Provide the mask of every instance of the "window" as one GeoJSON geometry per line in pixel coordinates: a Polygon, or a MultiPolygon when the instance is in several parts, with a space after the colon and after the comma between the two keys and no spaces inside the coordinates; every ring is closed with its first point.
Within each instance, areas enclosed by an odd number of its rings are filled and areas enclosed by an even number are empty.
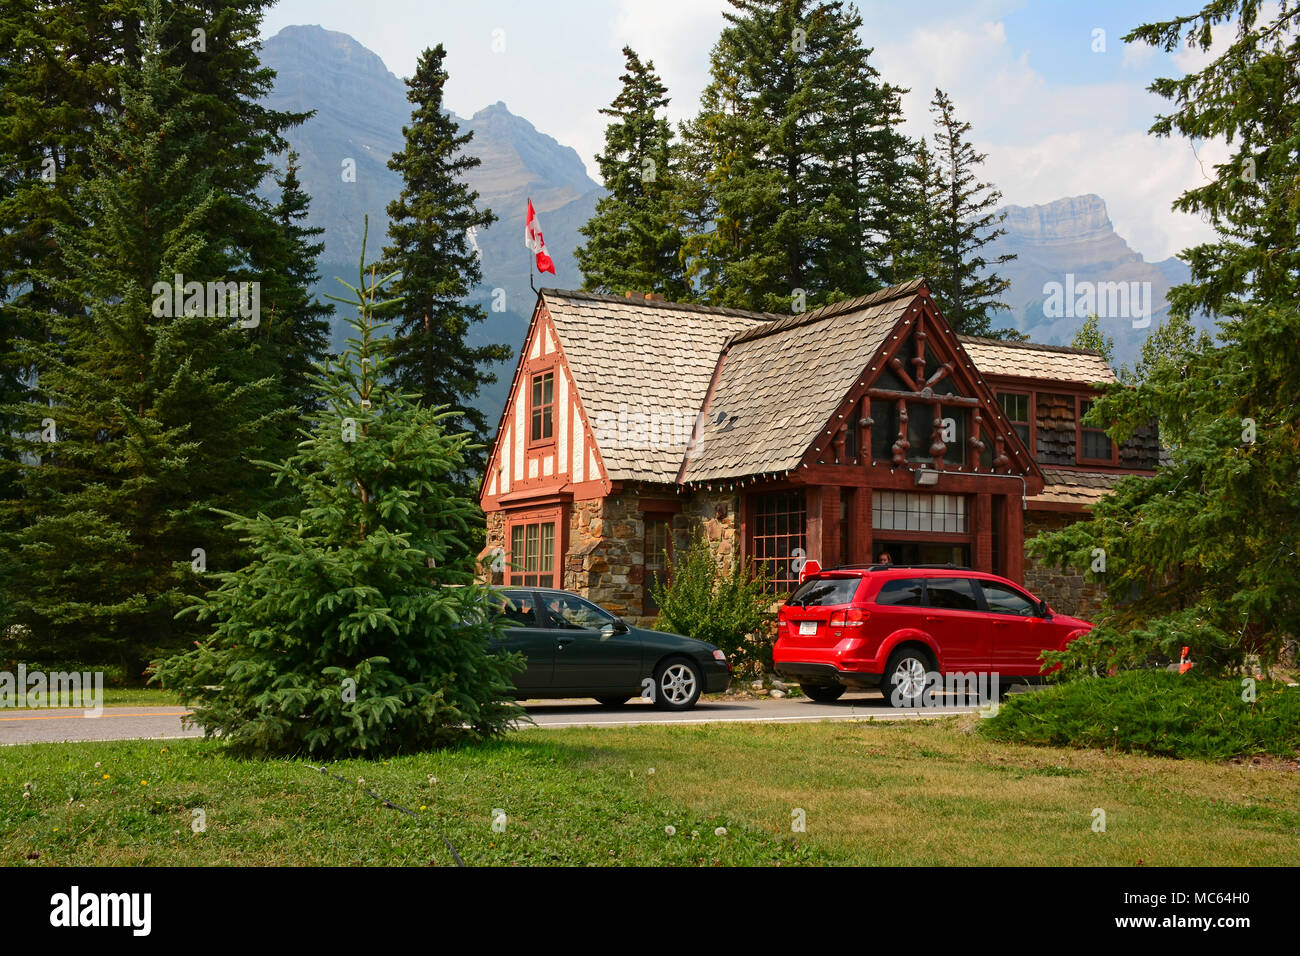
{"type": "Polygon", "coordinates": [[[553,436],[554,378],[552,371],[533,376],[531,392],[531,423],[530,442],[535,443],[549,442],[553,436]]]}
{"type": "Polygon", "coordinates": [[[555,524],[551,522],[515,526],[511,529],[511,547],[508,584],[529,587],[553,587],[555,563],[555,524]]]}
{"type": "Polygon", "coordinates": [[[820,578],[807,581],[796,590],[786,603],[791,606],[810,607],[847,605],[851,603],[861,582],[860,577],[820,578]]]}
{"type": "Polygon", "coordinates": [[[615,620],[613,615],[575,595],[567,594],[544,595],[543,600],[550,614],[552,627],[561,628],[598,630],[607,624],[613,624],[615,620]]]}
{"type": "Polygon", "coordinates": [[[643,608],[645,614],[657,613],[659,608],[654,600],[652,587],[657,582],[661,584],[667,579],[667,562],[671,552],[671,519],[667,518],[646,516],[645,523],[644,556],[645,570],[643,608]]]}
{"type": "Polygon", "coordinates": [[[965,611],[975,611],[980,609],[971,580],[966,578],[934,578],[927,581],[928,605],[932,608],[965,611]]]}
{"type": "Polygon", "coordinates": [[[534,628],[538,627],[539,623],[535,599],[532,593],[527,591],[510,591],[506,592],[494,592],[494,602],[500,609],[506,620],[507,626],[534,628]]]}
{"type": "Polygon", "coordinates": [[[1094,403],[1088,400],[1080,400],[1078,412],[1079,420],[1079,441],[1078,460],[1114,463],[1114,451],[1113,444],[1103,429],[1083,425],[1082,422],[1094,403]]]}
{"type": "Polygon", "coordinates": [[[873,491],[873,527],[880,531],[905,531],[951,533],[967,533],[966,500],[964,496],[905,492],[873,491]]]}
{"type": "Polygon", "coordinates": [[[998,393],[998,400],[1002,410],[1027,448],[1030,448],[1030,398],[1029,394],[1013,393],[998,393]]]}
{"type": "Polygon", "coordinates": [[[780,492],[756,496],[753,539],[753,553],[755,562],[763,566],[767,573],[770,591],[777,592],[793,591],[798,584],[798,572],[793,564],[796,548],[801,555],[806,553],[806,515],[804,493],[800,492],[780,492]]]}
{"type": "Polygon", "coordinates": [[[999,583],[987,581],[980,581],[989,612],[997,614],[1033,617],[1039,615],[1036,603],[1022,593],[999,583]]]}
{"type": "Polygon", "coordinates": [[[924,605],[923,590],[923,582],[919,579],[895,579],[884,583],[881,588],[875,600],[877,605],[898,606],[920,606],[924,605]]]}

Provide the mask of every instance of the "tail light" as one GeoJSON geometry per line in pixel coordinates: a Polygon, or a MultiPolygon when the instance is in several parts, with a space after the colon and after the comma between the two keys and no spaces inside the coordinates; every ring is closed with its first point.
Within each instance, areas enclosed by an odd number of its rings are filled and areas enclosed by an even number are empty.
{"type": "Polygon", "coordinates": [[[834,611],[828,621],[832,637],[841,638],[855,636],[857,630],[865,625],[871,612],[854,606],[850,608],[834,611]]]}

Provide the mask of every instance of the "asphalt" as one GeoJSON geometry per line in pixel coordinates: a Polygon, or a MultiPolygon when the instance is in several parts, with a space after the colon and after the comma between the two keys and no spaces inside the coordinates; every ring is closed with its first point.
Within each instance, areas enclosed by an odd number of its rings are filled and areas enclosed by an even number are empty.
{"type": "MultiPolygon", "coordinates": [[[[705,699],[685,713],[655,710],[648,701],[635,700],[620,707],[606,707],[588,699],[574,699],[524,702],[524,707],[533,723],[520,723],[520,729],[746,722],[787,723],[798,722],[858,720],[911,720],[956,713],[972,713],[974,708],[928,708],[904,712],[889,707],[878,691],[847,694],[835,703],[817,703],[807,699],[705,699]]],[[[100,716],[90,716],[80,709],[18,710],[0,711],[0,746],[30,743],[140,739],[173,739],[202,736],[201,728],[183,726],[184,707],[106,707],[100,716]]]]}

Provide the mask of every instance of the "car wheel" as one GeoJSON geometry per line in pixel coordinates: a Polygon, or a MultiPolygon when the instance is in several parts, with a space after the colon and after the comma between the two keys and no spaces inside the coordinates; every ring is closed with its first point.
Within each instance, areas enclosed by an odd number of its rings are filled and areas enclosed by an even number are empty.
{"type": "Polygon", "coordinates": [[[801,685],[801,689],[804,694],[813,701],[827,703],[836,701],[844,694],[845,688],[841,685],[801,685]]]}
{"type": "Polygon", "coordinates": [[[918,706],[926,688],[927,673],[934,669],[928,653],[915,647],[905,647],[895,650],[888,660],[884,677],[880,686],[887,703],[894,707],[906,708],[918,706]]]}
{"type": "Polygon", "coordinates": [[[594,698],[600,703],[605,706],[612,707],[623,706],[631,697],[619,696],[603,696],[594,698]]]}
{"type": "Polygon", "coordinates": [[[672,658],[660,663],[655,673],[655,707],[667,710],[687,710],[695,705],[702,691],[703,683],[698,666],[685,658],[672,658]]]}

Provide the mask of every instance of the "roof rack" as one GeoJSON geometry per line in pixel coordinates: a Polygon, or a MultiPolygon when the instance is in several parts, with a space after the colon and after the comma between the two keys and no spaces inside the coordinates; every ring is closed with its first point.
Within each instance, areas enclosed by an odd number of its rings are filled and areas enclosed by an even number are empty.
{"type": "Polygon", "coordinates": [[[834,571],[843,570],[866,570],[871,571],[897,569],[928,569],[969,571],[974,569],[967,566],[957,565],[952,563],[934,564],[872,563],[874,564],[854,564],[840,565],[833,568],[825,569],[834,571]]]}

